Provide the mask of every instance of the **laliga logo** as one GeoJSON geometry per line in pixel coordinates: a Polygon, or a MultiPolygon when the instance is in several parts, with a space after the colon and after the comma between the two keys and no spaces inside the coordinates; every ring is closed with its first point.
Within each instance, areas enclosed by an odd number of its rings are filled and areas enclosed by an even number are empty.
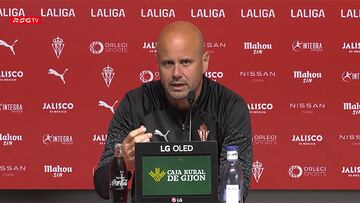
{"type": "Polygon", "coordinates": [[[91,43],[89,47],[91,53],[96,54],[101,54],[104,50],[104,46],[102,42],[98,41],[95,41],[91,43]]]}
{"type": "Polygon", "coordinates": [[[10,45],[4,41],[2,40],[0,40],[0,46],[3,46],[10,49],[12,52],[14,56],[15,54],[14,47],[15,43],[19,40],[15,40],[12,45],[10,45]]]}
{"type": "Polygon", "coordinates": [[[152,71],[148,70],[142,70],[144,71],[140,72],[139,78],[141,82],[145,83],[155,80],[153,79],[158,80],[160,78],[159,73],[160,72],[155,72],[155,75],[152,71]]]}
{"type": "Polygon", "coordinates": [[[302,168],[298,165],[294,165],[290,167],[288,171],[288,172],[290,176],[290,177],[295,178],[300,178],[302,176],[303,172],[302,168]]]}

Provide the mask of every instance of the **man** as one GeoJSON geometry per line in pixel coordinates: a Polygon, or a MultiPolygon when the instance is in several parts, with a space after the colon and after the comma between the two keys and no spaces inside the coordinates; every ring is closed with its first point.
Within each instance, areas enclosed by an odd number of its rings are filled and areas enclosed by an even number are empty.
{"type": "Polygon", "coordinates": [[[129,171],[134,170],[135,148],[135,143],[155,141],[186,141],[190,139],[199,141],[216,140],[218,144],[220,157],[220,168],[224,165],[226,158],[225,146],[230,145],[240,146],[239,157],[244,173],[245,198],[249,187],[252,158],[252,146],[250,118],[247,106],[243,99],[227,88],[208,79],[203,75],[207,70],[210,56],[208,52],[204,52],[204,46],[202,34],[197,27],[190,23],[182,21],[177,21],[166,26],[161,32],[157,41],[157,59],[160,76],[160,80],[147,83],[127,93],[124,97],[111,122],[104,151],[94,177],[95,190],[104,198],[108,198],[108,168],[113,155],[114,144],[123,142],[123,155],[129,171]],[[188,108],[192,108],[192,137],[189,138],[188,128],[189,120],[188,108]],[[195,101],[191,107],[187,99],[190,90],[195,92],[195,101]]]}

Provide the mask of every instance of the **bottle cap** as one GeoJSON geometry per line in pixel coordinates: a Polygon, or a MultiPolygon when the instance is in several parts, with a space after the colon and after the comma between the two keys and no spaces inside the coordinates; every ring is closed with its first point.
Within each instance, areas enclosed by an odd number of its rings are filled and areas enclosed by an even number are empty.
{"type": "Polygon", "coordinates": [[[114,157],[121,157],[122,153],[122,144],[121,143],[117,143],[115,146],[114,151],[114,157]]]}
{"type": "Polygon", "coordinates": [[[234,145],[232,146],[227,146],[225,147],[227,151],[227,159],[230,160],[237,160],[238,158],[238,151],[239,147],[234,145]]]}

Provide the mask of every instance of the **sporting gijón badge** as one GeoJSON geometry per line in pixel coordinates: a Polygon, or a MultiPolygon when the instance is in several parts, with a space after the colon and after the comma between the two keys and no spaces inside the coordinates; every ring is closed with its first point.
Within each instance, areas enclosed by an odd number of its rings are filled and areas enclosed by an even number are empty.
{"type": "Polygon", "coordinates": [[[209,133],[209,131],[207,126],[204,122],[199,128],[198,133],[201,141],[207,141],[209,133]]]}

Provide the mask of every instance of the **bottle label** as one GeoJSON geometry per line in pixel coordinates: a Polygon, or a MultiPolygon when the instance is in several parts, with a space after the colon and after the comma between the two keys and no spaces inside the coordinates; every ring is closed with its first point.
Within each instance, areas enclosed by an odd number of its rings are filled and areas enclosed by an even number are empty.
{"type": "Polygon", "coordinates": [[[110,186],[113,188],[118,188],[122,189],[126,187],[127,187],[127,179],[125,177],[121,176],[122,177],[116,177],[111,181],[110,186]]]}
{"type": "Polygon", "coordinates": [[[238,158],[238,152],[236,151],[227,151],[227,160],[237,160],[238,158]]]}
{"type": "Polygon", "coordinates": [[[239,185],[226,185],[226,203],[239,203],[240,197],[239,199],[240,194],[239,185]]]}

